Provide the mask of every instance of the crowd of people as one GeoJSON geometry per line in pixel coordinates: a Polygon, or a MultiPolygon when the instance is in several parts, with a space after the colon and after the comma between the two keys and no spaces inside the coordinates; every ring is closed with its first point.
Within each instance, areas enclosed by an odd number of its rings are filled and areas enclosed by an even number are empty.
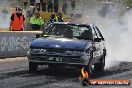
{"type": "MultiPolygon", "coordinates": [[[[22,10],[19,5],[18,7],[17,5],[16,9],[16,13],[15,11],[11,16],[10,27],[9,26],[10,31],[35,31],[42,30],[43,27],[45,23],[41,16],[40,15],[40,10],[44,11],[47,12],[45,11],[51,12],[50,19],[49,17],[48,25],[49,23],[58,22],[62,22],[64,21],[62,16],[62,12],[60,12],[58,11],[59,3],[61,0],[60,1],[58,0],[30,0],[30,5],[29,9],[26,10],[26,16],[24,16],[23,12],[22,14],[22,10]]],[[[65,7],[63,8],[62,9],[65,15],[67,7],[67,0],[63,0],[63,6],[65,7]]],[[[75,8],[75,4],[71,3],[72,7],[72,10],[76,9],[75,8]]],[[[26,0],[23,0],[24,3],[25,1],[25,5],[27,5],[26,0]]],[[[75,0],[71,0],[71,1],[75,3],[75,0]]],[[[25,7],[26,9],[26,6],[25,7]]]]}
{"type": "MultiPolygon", "coordinates": [[[[72,10],[76,9],[75,8],[75,0],[30,0],[29,2],[30,6],[35,6],[35,7],[38,11],[42,11],[47,12],[45,11],[58,13],[58,11],[62,10],[66,15],[66,13],[68,5],[68,1],[72,2],[71,3],[72,10]]],[[[22,0],[23,8],[26,9],[28,4],[28,0],[22,0]]]]}

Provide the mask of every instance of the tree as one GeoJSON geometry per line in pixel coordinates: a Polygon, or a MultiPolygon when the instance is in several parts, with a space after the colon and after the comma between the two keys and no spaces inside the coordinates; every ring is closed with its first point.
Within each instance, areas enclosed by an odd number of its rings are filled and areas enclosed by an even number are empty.
{"type": "Polygon", "coordinates": [[[132,8],[132,0],[126,0],[126,5],[130,8],[132,8]]]}

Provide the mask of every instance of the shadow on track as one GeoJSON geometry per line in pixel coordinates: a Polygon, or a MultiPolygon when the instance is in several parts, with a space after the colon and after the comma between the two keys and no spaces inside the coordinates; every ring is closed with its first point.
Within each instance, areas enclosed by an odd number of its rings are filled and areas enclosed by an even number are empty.
{"type": "MultiPolygon", "coordinates": [[[[57,78],[78,78],[81,74],[81,70],[77,68],[75,68],[63,67],[65,68],[61,67],[56,68],[52,69],[54,68],[50,68],[46,67],[48,68],[42,68],[38,69],[38,71],[34,73],[33,72],[34,76],[44,76],[42,75],[49,76],[53,76],[57,78]]],[[[111,75],[121,73],[132,70],[132,62],[120,62],[120,64],[119,65],[114,67],[115,66],[108,68],[110,69],[107,69],[102,72],[95,72],[94,77],[93,75],[93,79],[96,79],[97,78],[111,75]]]]}
{"type": "MultiPolygon", "coordinates": [[[[43,76],[50,77],[55,77],[57,79],[63,79],[61,80],[71,78],[75,79],[73,78],[77,79],[81,74],[81,70],[77,68],[61,67],[59,67],[55,69],[49,68],[46,66],[40,66],[38,70],[36,70],[38,71],[34,73],[30,73],[28,70],[28,68],[25,68],[25,70],[17,70],[12,72],[4,73],[0,74],[0,79],[3,79],[15,76],[26,77],[26,78],[31,77],[37,77],[35,76],[39,77],[43,76]]],[[[115,74],[121,73],[132,70],[132,62],[119,62],[121,63],[117,66],[110,67],[109,69],[104,70],[104,72],[96,72],[93,77],[93,79],[97,79],[98,78],[107,76],[115,74]]]]}

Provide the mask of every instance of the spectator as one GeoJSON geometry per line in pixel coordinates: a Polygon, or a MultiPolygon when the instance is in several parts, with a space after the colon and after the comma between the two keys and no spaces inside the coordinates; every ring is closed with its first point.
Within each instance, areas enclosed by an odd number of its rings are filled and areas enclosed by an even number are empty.
{"type": "Polygon", "coordinates": [[[58,8],[59,4],[58,0],[54,0],[53,4],[54,2],[54,9],[55,13],[58,13],[58,8]]]}
{"type": "Polygon", "coordinates": [[[50,18],[49,22],[52,23],[56,22],[56,18],[54,13],[53,12],[50,16],[50,18]]]}
{"type": "Polygon", "coordinates": [[[34,17],[33,15],[30,19],[30,26],[33,31],[34,31],[37,30],[35,31],[41,30],[44,24],[44,22],[42,18],[41,19],[39,11],[35,11],[34,17]]]}
{"type": "Polygon", "coordinates": [[[35,0],[30,0],[30,6],[34,6],[35,0]]]}
{"type": "Polygon", "coordinates": [[[75,10],[75,0],[71,0],[71,4],[72,10],[75,10]]]}
{"type": "Polygon", "coordinates": [[[40,11],[40,0],[35,0],[36,6],[37,11],[40,11]]]}
{"type": "Polygon", "coordinates": [[[58,11],[61,12],[62,12],[63,2],[63,0],[58,0],[59,6],[58,7],[58,11]]]}
{"type": "Polygon", "coordinates": [[[28,8],[27,7],[27,2],[28,4],[27,0],[22,0],[24,9],[28,8]]]}
{"type": "Polygon", "coordinates": [[[41,0],[42,10],[42,11],[46,12],[46,0],[41,0]]]}
{"type": "Polygon", "coordinates": [[[24,29],[24,22],[25,18],[23,14],[22,15],[22,10],[18,5],[16,8],[16,12],[15,12],[12,14],[10,20],[11,18],[10,24],[10,28],[8,28],[12,31],[23,31],[24,29]]]}
{"type": "Polygon", "coordinates": [[[35,10],[34,6],[30,6],[28,10],[26,12],[26,16],[25,25],[25,29],[29,31],[30,29],[30,22],[29,24],[30,19],[33,15],[35,10]]]}
{"type": "Polygon", "coordinates": [[[48,12],[53,12],[53,1],[52,0],[48,0],[48,12]]]}
{"type": "Polygon", "coordinates": [[[66,13],[68,4],[68,0],[64,0],[63,3],[62,11],[63,11],[65,15],[66,13]]]}
{"type": "Polygon", "coordinates": [[[59,12],[56,17],[56,22],[63,22],[62,14],[63,13],[59,12]]]}

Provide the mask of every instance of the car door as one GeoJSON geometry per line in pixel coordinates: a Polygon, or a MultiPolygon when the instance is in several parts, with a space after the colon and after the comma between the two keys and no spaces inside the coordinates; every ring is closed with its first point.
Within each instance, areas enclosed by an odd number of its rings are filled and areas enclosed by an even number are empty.
{"type": "Polygon", "coordinates": [[[104,50],[105,48],[105,40],[102,34],[97,26],[94,27],[97,29],[97,30],[99,38],[101,38],[101,43],[100,41],[101,49],[104,50]]]}
{"type": "Polygon", "coordinates": [[[93,45],[93,52],[94,50],[93,54],[94,62],[97,63],[98,63],[100,58],[101,58],[102,52],[102,45],[101,36],[100,38],[99,33],[95,26],[92,26],[92,31],[94,40],[93,45]]]}

